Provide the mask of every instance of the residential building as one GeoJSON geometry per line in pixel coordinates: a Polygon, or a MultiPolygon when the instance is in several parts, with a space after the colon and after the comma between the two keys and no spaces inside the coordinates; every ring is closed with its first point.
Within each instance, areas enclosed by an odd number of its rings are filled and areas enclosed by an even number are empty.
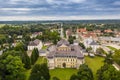
{"type": "Polygon", "coordinates": [[[28,46],[28,50],[33,50],[34,48],[38,48],[39,51],[43,46],[43,45],[42,41],[41,41],[37,39],[33,41],[30,41],[28,46]]]}

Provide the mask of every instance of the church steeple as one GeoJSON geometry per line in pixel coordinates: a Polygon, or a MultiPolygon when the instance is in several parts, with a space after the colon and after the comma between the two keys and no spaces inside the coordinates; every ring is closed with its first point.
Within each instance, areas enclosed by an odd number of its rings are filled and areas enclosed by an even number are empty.
{"type": "Polygon", "coordinates": [[[64,37],[63,28],[62,29],[63,25],[61,22],[61,26],[60,24],[61,27],[60,36],[63,40],[64,37]]]}

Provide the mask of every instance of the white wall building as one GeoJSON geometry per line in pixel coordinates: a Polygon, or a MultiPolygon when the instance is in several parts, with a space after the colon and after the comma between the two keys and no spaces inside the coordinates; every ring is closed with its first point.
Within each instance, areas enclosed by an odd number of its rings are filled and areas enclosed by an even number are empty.
{"type": "Polygon", "coordinates": [[[87,38],[89,39],[85,39],[84,42],[85,47],[87,48],[91,47],[93,52],[96,52],[97,48],[99,48],[101,46],[91,38],[87,38]]]}
{"type": "Polygon", "coordinates": [[[39,51],[43,46],[43,45],[42,41],[41,41],[37,39],[33,41],[30,41],[30,42],[28,46],[28,50],[33,50],[34,48],[38,48],[39,51]]]}

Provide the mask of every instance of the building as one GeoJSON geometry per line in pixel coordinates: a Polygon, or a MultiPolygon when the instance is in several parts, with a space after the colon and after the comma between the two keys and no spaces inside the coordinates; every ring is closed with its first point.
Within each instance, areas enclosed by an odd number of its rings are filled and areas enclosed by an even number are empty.
{"type": "Polygon", "coordinates": [[[111,44],[120,44],[120,37],[99,37],[99,40],[100,42],[106,44],[104,43],[111,44]]]}
{"type": "Polygon", "coordinates": [[[87,38],[89,39],[85,39],[84,42],[85,47],[87,48],[91,47],[92,48],[92,52],[96,52],[96,50],[101,46],[91,38],[87,38]]]}
{"type": "Polygon", "coordinates": [[[103,31],[106,33],[110,33],[114,32],[110,29],[108,29],[103,31]]]}
{"type": "Polygon", "coordinates": [[[87,32],[86,28],[80,28],[79,30],[78,28],[76,32],[79,33],[83,34],[87,32]]]}
{"type": "Polygon", "coordinates": [[[69,42],[63,39],[61,40],[56,44],[58,45],[53,45],[48,48],[49,52],[49,54],[47,56],[48,62],[48,66],[50,69],[59,68],[79,68],[80,65],[84,63],[84,55],[82,53],[81,47],[77,44],[79,43],[69,44],[69,42]]]}
{"type": "Polygon", "coordinates": [[[35,38],[39,35],[42,35],[42,32],[35,32],[29,37],[31,38],[35,38]]]}
{"type": "Polygon", "coordinates": [[[38,48],[39,51],[43,46],[43,45],[42,41],[41,41],[37,39],[33,41],[30,41],[28,46],[28,50],[33,50],[34,48],[38,48]]]}
{"type": "Polygon", "coordinates": [[[67,29],[66,32],[66,37],[68,40],[69,36],[72,36],[72,30],[71,29],[67,29]]]}
{"type": "Polygon", "coordinates": [[[0,53],[1,56],[3,54],[3,50],[1,50],[0,53]]]}

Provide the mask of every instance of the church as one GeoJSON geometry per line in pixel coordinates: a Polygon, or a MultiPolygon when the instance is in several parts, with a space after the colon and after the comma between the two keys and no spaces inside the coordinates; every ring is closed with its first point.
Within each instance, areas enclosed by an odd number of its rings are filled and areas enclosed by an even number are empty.
{"type": "Polygon", "coordinates": [[[62,39],[56,44],[58,45],[53,45],[48,48],[49,52],[48,56],[47,54],[48,65],[49,69],[60,68],[77,68],[78,69],[80,65],[84,63],[84,55],[82,53],[81,48],[78,43],[79,42],[73,42],[75,43],[71,44],[67,41],[68,40],[62,39]]]}

